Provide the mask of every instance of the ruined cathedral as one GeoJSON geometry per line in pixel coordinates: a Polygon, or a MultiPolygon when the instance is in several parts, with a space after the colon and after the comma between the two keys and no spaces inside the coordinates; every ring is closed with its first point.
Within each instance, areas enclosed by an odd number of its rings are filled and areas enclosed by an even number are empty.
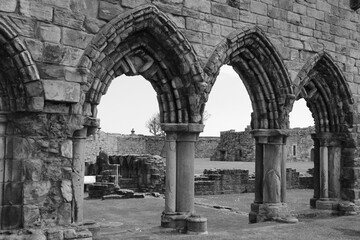
{"type": "Polygon", "coordinates": [[[255,141],[255,198],[249,209],[249,222],[258,222],[287,212],[285,166],[285,147],[289,125],[289,115],[296,100],[305,99],[315,121],[315,132],[312,136],[314,148],[314,196],[309,201],[314,208],[329,209],[340,207],[339,202],[352,202],[355,206],[360,204],[359,115],[360,105],[360,17],[358,0],[153,0],[0,0],[0,230],[36,229],[43,240],[49,228],[65,229],[83,224],[83,209],[85,140],[101,126],[96,110],[113,79],[123,74],[129,76],[140,75],[150,82],[157,95],[162,126],[166,134],[166,187],[164,211],[159,213],[159,222],[164,227],[173,227],[180,222],[196,233],[206,231],[206,216],[194,215],[194,166],[195,144],[204,127],[202,117],[213,86],[223,65],[231,65],[245,84],[252,103],[251,134],[255,141]]]}

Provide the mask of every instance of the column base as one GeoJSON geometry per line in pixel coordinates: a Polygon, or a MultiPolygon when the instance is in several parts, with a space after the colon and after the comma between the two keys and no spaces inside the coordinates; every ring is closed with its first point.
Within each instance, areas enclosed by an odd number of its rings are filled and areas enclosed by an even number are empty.
{"type": "Polygon", "coordinates": [[[172,228],[177,230],[178,232],[192,235],[207,234],[207,219],[198,215],[193,215],[190,213],[186,213],[176,212],[166,213],[164,211],[161,217],[161,226],[164,228],[172,228]]]}
{"type": "Polygon", "coordinates": [[[343,202],[339,203],[339,210],[341,215],[356,215],[358,214],[360,209],[359,208],[355,203],[351,202],[343,202]]]}
{"type": "Polygon", "coordinates": [[[317,198],[311,198],[310,201],[310,208],[312,209],[316,209],[316,201],[320,200],[317,198]]]}
{"type": "Polygon", "coordinates": [[[325,210],[335,210],[337,211],[339,207],[339,203],[338,201],[327,198],[321,198],[316,201],[316,209],[325,210]]]}
{"type": "Polygon", "coordinates": [[[255,223],[267,221],[275,221],[285,223],[297,223],[298,219],[292,216],[291,215],[288,208],[286,203],[262,203],[264,204],[256,203],[252,203],[251,206],[251,211],[249,214],[249,223],[255,223]]]}

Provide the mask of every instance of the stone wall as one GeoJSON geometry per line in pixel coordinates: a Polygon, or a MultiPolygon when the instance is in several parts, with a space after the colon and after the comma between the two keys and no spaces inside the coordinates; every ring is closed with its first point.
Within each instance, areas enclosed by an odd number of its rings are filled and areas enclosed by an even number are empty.
{"type": "MultiPolygon", "coordinates": [[[[101,149],[110,155],[133,154],[144,154],[157,155],[165,157],[166,153],[164,147],[165,146],[164,142],[165,138],[160,136],[152,136],[138,135],[134,134],[132,135],[128,135],[109,133],[101,132],[101,131],[89,137],[86,141],[86,156],[85,158],[87,162],[95,162],[96,157],[101,149]]],[[[195,155],[196,158],[208,158],[212,156],[215,149],[219,142],[219,137],[199,137],[195,147],[196,150],[195,155]]]]}
{"type": "Polygon", "coordinates": [[[242,161],[249,162],[254,161],[255,157],[255,141],[250,132],[249,127],[246,131],[242,132],[235,132],[235,130],[225,131],[220,133],[220,142],[216,149],[216,150],[213,156],[211,156],[211,161],[242,161]]]}
{"type": "MultiPolygon", "coordinates": [[[[236,132],[233,130],[221,132],[219,145],[218,145],[214,154],[211,158],[211,161],[243,161],[250,162],[255,160],[255,140],[251,134],[249,126],[245,131],[241,132],[236,132]]],[[[287,140],[287,161],[311,161],[311,156],[310,152],[313,147],[313,141],[311,137],[311,133],[315,131],[314,127],[309,127],[307,128],[296,128],[287,130],[288,135],[287,140]]]]}
{"type": "MultiPolygon", "coordinates": [[[[204,170],[203,174],[195,178],[195,195],[207,195],[228,194],[254,192],[255,188],[255,179],[250,177],[248,170],[234,169],[212,169],[210,170],[204,170]]],[[[300,173],[295,170],[297,169],[286,168],[287,189],[312,189],[314,184],[312,176],[300,176],[300,173]]]]}

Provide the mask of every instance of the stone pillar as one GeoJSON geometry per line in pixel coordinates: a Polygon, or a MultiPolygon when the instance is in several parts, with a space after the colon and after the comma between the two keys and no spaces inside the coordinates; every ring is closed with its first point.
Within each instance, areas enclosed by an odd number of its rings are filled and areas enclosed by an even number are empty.
{"type": "Polygon", "coordinates": [[[187,232],[187,225],[189,225],[189,230],[193,235],[194,231],[199,234],[207,232],[207,220],[195,214],[194,207],[194,170],[195,148],[195,144],[198,138],[199,133],[202,132],[204,126],[200,124],[163,124],[162,129],[167,133],[167,162],[166,185],[166,194],[165,211],[162,217],[162,226],[181,229],[183,232],[187,232]]]}
{"type": "Polygon", "coordinates": [[[310,199],[310,207],[312,208],[316,208],[316,202],[320,197],[320,142],[316,134],[312,134],[311,136],[314,142],[314,147],[311,151],[311,158],[314,164],[313,178],[314,186],[314,193],[313,198],[310,199]]]}
{"type": "Polygon", "coordinates": [[[72,186],[73,190],[72,213],[72,222],[78,224],[83,223],[83,204],[84,184],[85,162],[85,140],[87,136],[87,127],[85,127],[80,130],[75,131],[73,135],[73,149],[72,172],[72,186]]]}
{"type": "Polygon", "coordinates": [[[264,129],[253,130],[252,133],[256,141],[256,177],[255,201],[251,207],[251,211],[249,215],[249,222],[252,223],[269,220],[278,220],[288,222],[297,222],[297,219],[293,218],[288,218],[289,214],[287,206],[285,202],[286,198],[285,196],[286,186],[286,167],[285,163],[286,159],[285,145],[287,136],[284,130],[264,129]]]}
{"type": "Polygon", "coordinates": [[[5,136],[6,132],[6,123],[7,121],[6,114],[0,112],[0,229],[4,229],[8,228],[8,224],[4,222],[7,221],[5,214],[6,204],[5,202],[4,204],[5,194],[5,189],[6,183],[5,185],[6,179],[5,175],[6,165],[5,167],[6,162],[5,158],[6,140],[5,136]]]}
{"type": "Polygon", "coordinates": [[[165,213],[174,213],[176,210],[176,133],[167,133],[166,136],[166,169],[165,202],[165,213]]]}
{"type": "Polygon", "coordinates": [[[319,190],[320,197],[318,201],[316,201],[316,209],[337,210],[339,203],[338,205],[340,194],[340,163],[341,153],[340,142],[336,135],[332,133],[319,133],[317,136],[320,142],[319,153],[320,171],[319,169],[320,177],[319,176],[320,184],[320,192],[319,190]]]}

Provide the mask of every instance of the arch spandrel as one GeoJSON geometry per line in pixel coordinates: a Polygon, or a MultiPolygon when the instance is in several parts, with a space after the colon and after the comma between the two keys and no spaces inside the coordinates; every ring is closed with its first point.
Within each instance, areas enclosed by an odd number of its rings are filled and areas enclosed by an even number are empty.
{"type": "Polygon", "coordinates": [[[288,113],[290,112],[294,98],[289,75],[280,55],[265,34],[257,27],[252,28],[244,27],[228,35],[215,49],[212,55],[205,66],[204,70],[208,84],[207,93],[210,93],[212,87],[215,83],[218,74],[222,65],[226,64],[231,65],[243,81],[246,88],[250,96],[254,110],[252,120],[252,127],[255,129],[283,129],[288,128],[288,113]]]}
{"type": "Polygon", "coordinates": [[[320,52],[309,59],[307,63],[303,67],[294,81],[294,91],[297,99],[304,98],[306,101],[308,106],[314,117],[316,130],[318,132],[347,132],[349,128],[352,128],[353,120],[353,108],[354,100],[345,77],[330,55],[325,52],[320,52]]]}
{"type": "Polygon", "coordinates": [[[151,83],[158,96],[161,119],[164,123],[201,123],[200,109],[198,104],[204,83],[202,69],[193,48],[176,26],[166,15],[153,6],[147,5],[127,12],[115,18],[104,26],[85,51],[79,66],[82,69],[89,69],[85,105],[96,106],[100,101],[102,95],[106,93],[112,79],[123,74],[131,76],[136,75],[141,75],[151,83]]]}
{"type": "Polygon", "coordinates": [[[0,78],[0,111],[7,111],[15,112],[20,111],[36,111],[34,112],[42,111],[44,106],[44,94],[43,85],[40,79],[37,67],[25,45],[19,37],[15,29],[4,17],[0,17],[0,78]]]}

